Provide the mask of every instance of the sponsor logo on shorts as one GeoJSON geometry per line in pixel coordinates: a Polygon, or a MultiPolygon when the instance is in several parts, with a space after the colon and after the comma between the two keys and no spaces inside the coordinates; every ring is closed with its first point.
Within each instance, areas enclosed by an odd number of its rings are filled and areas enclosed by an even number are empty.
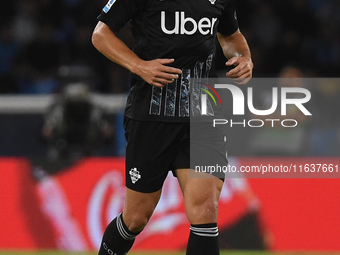
{"type": "Polygon", "coordinates": [[[131,179],[132,183],[135,184],[140,178],[141,180],[141,176],[140,173],[137,169],[136,166],[135,168],[131,168],[131,170],[129,172],[131,179]]]}

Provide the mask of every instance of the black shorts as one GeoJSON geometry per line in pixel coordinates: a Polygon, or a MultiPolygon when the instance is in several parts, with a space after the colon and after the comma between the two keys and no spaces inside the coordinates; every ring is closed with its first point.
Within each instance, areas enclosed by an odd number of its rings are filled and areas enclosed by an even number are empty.
{"type": "MultiPolygon", "coordinates": [[[[146,193],[154,192],[161,189],[169,171],[173,171],[175,177],[175,170],[180,169],[186,169],[190,168],[190,123],[155,122],[149,121],[141,121],[125,118],[124,120],[125,136],[127,141],[126,150],[126,187],[133,190],[146,193]]],[[[221,152],[222,163],[227,164],[225,152],[221,152]]]]}

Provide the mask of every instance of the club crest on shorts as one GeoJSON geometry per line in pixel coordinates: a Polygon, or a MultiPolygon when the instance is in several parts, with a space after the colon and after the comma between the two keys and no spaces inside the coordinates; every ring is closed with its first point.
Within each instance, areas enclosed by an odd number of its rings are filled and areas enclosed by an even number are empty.
{"type": "Polygon", "coordinates": [[[131,179],[132,183],[135,184],[140,178],[141,180],[141,176],[140,173],[137,169],[136,166],[135,168],[131,168],[131,170],[129,172],[131,179]]]}

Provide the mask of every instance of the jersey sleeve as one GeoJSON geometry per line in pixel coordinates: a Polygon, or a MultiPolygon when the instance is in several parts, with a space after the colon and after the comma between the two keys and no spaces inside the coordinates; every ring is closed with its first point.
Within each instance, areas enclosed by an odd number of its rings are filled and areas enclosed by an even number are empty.
{"type": "Polygon", "coordinates": [[[120,29],[135,16],[140,12],[142,8],[145,1],[139,0],[109,0],[102,10],[102,13],[97,17],[99,21],[101,21],[110,27],[111,30],[116,32],[120,29]]]}
{"type": "Polygon", "coordinates": [[[236,12],[236,0],[232,0],[228,5],[223,11],[221,16],[219,22],[217,30],[220,33],[224,35],[230,35],[237,31],[238,27],[239,29],[238,22],[236,12]]]}

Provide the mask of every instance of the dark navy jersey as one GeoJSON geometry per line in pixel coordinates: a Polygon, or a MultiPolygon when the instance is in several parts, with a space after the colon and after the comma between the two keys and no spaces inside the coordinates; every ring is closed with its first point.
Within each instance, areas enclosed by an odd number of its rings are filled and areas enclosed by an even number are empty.
{"type": "MultiPolygon", "coordinates": [[[[189,121],[189,116],[200,110],[200,91],[201,84],[200,80],[210,76],[212,71],[215,51],[216,36],[217,32],[225,35],[229,35],[237,31],[238,27],[235,9],[235,0],[110,0],[104,8],[98,19],[108,25],[112,31],[116,32],[131,20],[134,43],[133,51],[143,60],[151,60],[159,58],[171,58],[175,59],[171,66],[181,69],[182,73],[179,78],[161,88],[149,85],[138,76],[132,75],[131,83],[132,87],[128,98],[125,113],[128,118],[139,120],[182,122],[189,121]]],[[[213,113],[211,109],[208,104],[208,112],[213,113]]]]}

